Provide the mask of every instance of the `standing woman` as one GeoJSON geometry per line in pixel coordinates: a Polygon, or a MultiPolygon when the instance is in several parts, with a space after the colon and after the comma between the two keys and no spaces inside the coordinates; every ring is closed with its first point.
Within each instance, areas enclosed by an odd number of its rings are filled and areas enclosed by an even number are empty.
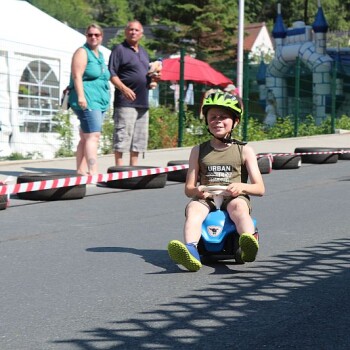
{"type": "Polygon", "coordinates": [[[80,140],[77,147],[76,158],[77,174],[82,175],[93,175],[98,173],[97,166],[97,155],[99,142],[104,116],[109,107],[110,99],[110,91],[109,84],[110,74],[105,62],[104,56],[99,49],[103,36],[103,30],[98,24],[91,24],[86,31],[86,43],[81,47],[77,49],[72,58],[69,101],[70,105],[80,122],[80,140]]]}

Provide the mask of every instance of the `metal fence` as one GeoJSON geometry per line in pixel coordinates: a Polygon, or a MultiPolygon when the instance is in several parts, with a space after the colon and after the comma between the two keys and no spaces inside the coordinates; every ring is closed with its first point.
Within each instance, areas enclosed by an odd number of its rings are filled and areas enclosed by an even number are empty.
{"type": "MultiPolygon", "coordinates": [[[[281,102],[281,112],[277,114],[283,118],[287,116],[293,116],[297,114],[301,120],[310,115],[314,115],[314,102],[316,92],[314,88],[315,82],[313,81],[312,72],[299,60],[296,61],[285,74],[284,80],[285,100],[281,102]]],[[[325,96],[325,112],[320,118],[326,118],[333,113],[338,117],[344,114],[349,116],[350,108],[350,48],[348,52],[344,52],[341,56],[338,61],[334,61],[330,67],[329,76],[329,92],[325,96]]],[[[246,104],[246,108],[249,112],[249,116],[257,119],[262,122],[265,121],[267,101],[269,97],[269,89],[266,85],[266,71],[269,65],[263,62],[260,64],[252,64],[246,59],[244,67],[244,89],[243,93],[246,104]]],[[[202,99],[204,92],[212,87],[185,81],[185,99],[186,109],[199,113],[202,99]],[[187,88],[191,83],[193,86],[193,98],[188,95],[186,98],[187,88]]],[[[179,94],[176,95],[176,86],[170,82],[160,82],[159,103],[165,105],[175,108],[178,103],[179,94]]],[[[230,66],[221,66],[221,71],[235,82],[236,70],[234,65],[230,66]]]]}
{"type": "MultiPolygon", "coordinates": [[[[336,119],[344,115],[350,116],[350,49],[335,50],[329,49],[327,53],[327,60],[320,69],[320,65],[313,69],[297,56],[294,62],[290,62],[282,74],[276,78],[272,76],[270,65],[261,60],[260,64],[253,64],[246,56],[244,61],[243,88],[243,97],[245,109],[244,120],[245,131],[250,118],[254,118],[263,124],[268,122],[269,114],[273,113],[275,118],[293,118],[295,125],[295,136],[298,136],[298,124],[304,121],[308,116],[312,116],[318,125],[328,118],[331,118],[333,133],[336,119]]],[[[185,110],[190,111],[199,116],[201,102],[205,91],[211,87],[184,81],[185,85],[184,98],[185,110]],[[189,84],[193,84],[190,90],[190,96],[187,95],[189,84]]],[[[179,94],[176,90],[178,86],[167,83],[161,83],[160,87],[159,98],[160,103],[178,109],[179,94]]],[[[234,66],[220,64],[219,69],[235,82],[236,70],[234,66]]],[[[246,134],[242,136],[246,138],[246,134]]]]}

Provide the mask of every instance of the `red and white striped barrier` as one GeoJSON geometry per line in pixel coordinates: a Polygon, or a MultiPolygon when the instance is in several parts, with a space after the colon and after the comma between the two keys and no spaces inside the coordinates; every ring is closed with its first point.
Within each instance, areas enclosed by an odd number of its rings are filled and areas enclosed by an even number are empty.
{"type": "MultiPolygon", "coordinates": [[[[8,180],[0,183],[0,195],[7,195],[35,191],[60,188],[86,184],[95,184],[101,182],[106,182],[116,180],[138,177],[163,173],[180,170],[187,169],[189,165],[187,163],[182,165],[171,166],[165,167],[144,169],[121,172],[83,176],[64,178],[23,183],[19,184],[10,184],[8,180]]],[[[350,153],[350,150],[339,150],[335,151],[304,152],[298,153],[267,153],[263,155],[258,155],[257,158],[268,157],[273,161],[273,157],[278,156],[291,156],[323,154],[339,154],[350,153]]]]}
{"type": "Polygon", "coordinates": [[[312,155],[333,154],[343,154],[350,153],[350,150],[346,151],[347,150],[340,150],[338,151],[326,151],[308,152],[290,153],[268,153],[257,155],[258,158],[267,157],[283,156],[293,156],[312,155]]]}
{"type": "Polygon", "coordinates": [[[106,182],[110,181],[144,176],[157,174],[180,170],[189,168],[187,163],[183,165],[180,165],[165,167],[135,170],[122,172],[118,172],[103,174],[73,177],[39,181],[16,184],[12,184],[0,183],[0,195],[6,195],[43,190],[60,188],[86,184],[93,184],[101,182],[106,182]]]}

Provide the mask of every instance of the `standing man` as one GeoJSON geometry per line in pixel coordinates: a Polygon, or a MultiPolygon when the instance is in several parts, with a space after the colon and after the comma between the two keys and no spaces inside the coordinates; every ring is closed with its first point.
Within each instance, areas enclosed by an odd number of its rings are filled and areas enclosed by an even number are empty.
{"type": "Polygon", "coordinates": [[[114,104],[114,121],[115,125],[114,134],[114,140],[115,162],[117,166],[123,165],[123,152],[130,152],[130,158],[129,163],[132,167],[138,164],[138,157],[140,152],[145,152],[147,148],[148,140],[149,106],[148,100],[150,79],[147,75],[149,67],[149,57],[145,49],[138,44],[143,35],[143,28],[141,22],[134,20],[128,23],[125,29],[125,38],[124,42],[115,46],[111,53],[109,60],[109,69],[111,76],[111,81],[115,87],[114,104]]]}

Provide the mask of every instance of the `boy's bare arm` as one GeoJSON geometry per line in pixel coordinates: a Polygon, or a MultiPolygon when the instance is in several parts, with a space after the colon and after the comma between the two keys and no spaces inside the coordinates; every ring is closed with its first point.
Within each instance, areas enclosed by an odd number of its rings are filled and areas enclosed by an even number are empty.
{"type": "Polygon", "coordinates": [[[235,197],[242,194],[261,196],[265,193],[265,188],[262,176],[259,169],[255,152],[253,150],[250,146],[243,146],[243,157],[248,173],[249,179],[249,183],[233,183],[228,186],[226,191],[230,193],[231,196],[235,197]]]}
{"type": "Polygon", "coordinates": [[[199,198],[204,198],[208,197],[209,194],[201,191],[201,186],[197,186],[198,180],[199,166],[198,162],[199,152],[199,146],[196,146],[192,148],[190,155],[189,161],[189,165],[185,186],[185,192],[186,196],[192,198],[196,197],[199,198]]]}

